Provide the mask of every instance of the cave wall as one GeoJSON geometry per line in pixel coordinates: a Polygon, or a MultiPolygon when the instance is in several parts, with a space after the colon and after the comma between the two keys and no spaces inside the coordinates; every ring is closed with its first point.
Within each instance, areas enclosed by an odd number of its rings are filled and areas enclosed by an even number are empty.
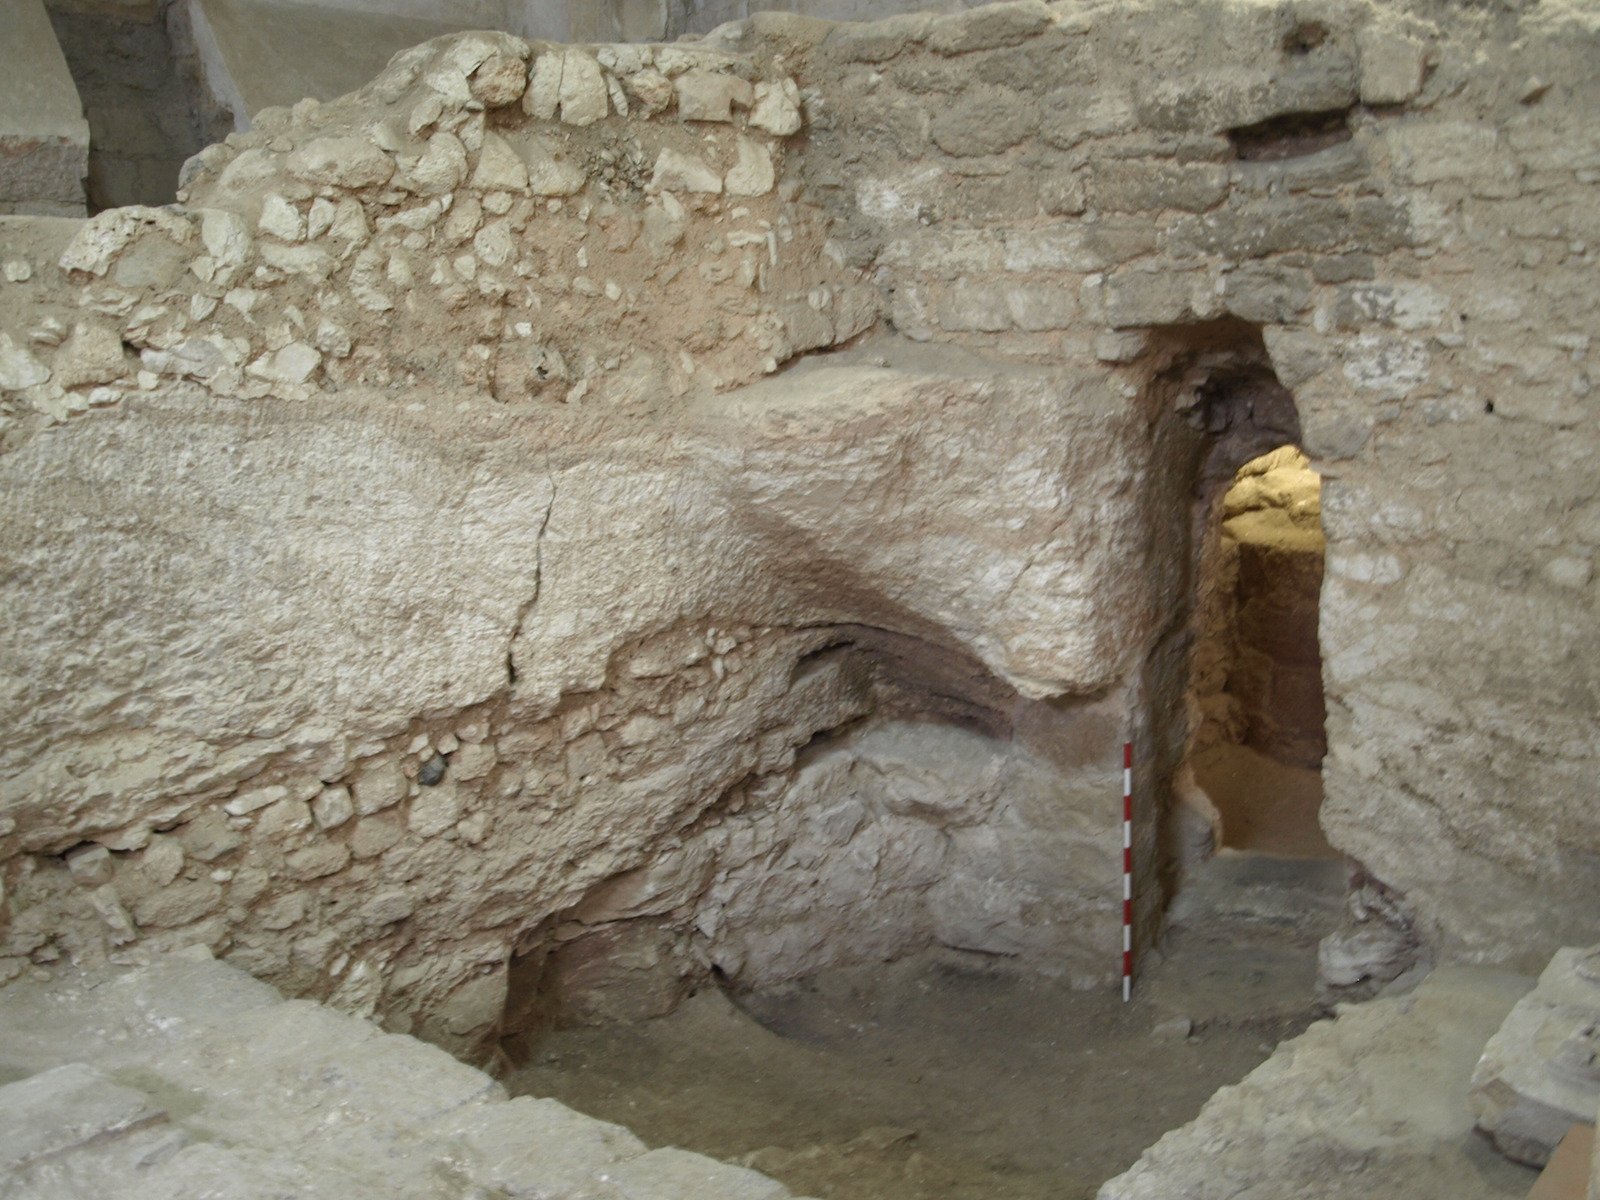
{"type": "Polygon", "coordinates": [[[1587,410],[1596,172],[1594,13],[1560,6],[1492,13],[1219,3],[1011,5],[852,27],[763,15],[703,43],[563,49],[500,35],[443,39],[402,55],[356,96],[272,111],[191,163],[179,207],[114,210],[90,222],[0,221],[0,349],[7,611],[27,634],[4,647],[4,969],[201,939],[275,983],[469,1049],[540,1006],[659,1008],[687,976],[715,967],[747,983],[939,942],[1004,954],[1088,983],[1116,971],[1117,749],[1128,731],[1139,745],[1140,937],[1152,937],[1174,877],[1168,784],[1184,753],[1195,551],[1216,374],[1247,363],[1288,388],[1325,486],[1328,571],[1321,612],[1329,713],[1326,826],[1440,954],[1514,962],[1593,935],[1600,834],[1592,812],[1595,500],[1587,410]]]}

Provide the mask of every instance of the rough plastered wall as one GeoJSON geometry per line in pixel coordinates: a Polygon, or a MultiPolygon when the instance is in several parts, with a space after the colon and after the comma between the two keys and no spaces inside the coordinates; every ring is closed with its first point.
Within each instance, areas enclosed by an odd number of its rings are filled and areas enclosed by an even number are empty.
{"type": "Polygon", "coordinates": [[[1600,83],[1590,68],[1600,23],[1592,6],[1564,4],[1467,10],[1333,4],[1001,6],[954,18],[909,17],[825,33],[809,64],[821,78],[811,180],[838,217],[850,262],[869,263],[890,297],[892,324],[905,336],[1025,359],[1100,363],[1110,386],[1133,391],[1171,371],[1176,334],[1231,319],[1261,330],[1276,377],[1293,392],[1305,446],[1324,475],[1328,570],[1320,614],[1329,718],[1324,824],[1332,840],[1391,890],[1359,900],[1361,911],[1401,911],[1446,955],[1529,964],[1593,929],[1600,846],[1594,802],[1596,494],[1590,467],[1599,134],[1589,119],[1600,83]]]}
{"type": "Polygon", "coordinates": [[[1232,3],[1010,5],[854,27],[765,15],[702,43],[565,49],[486,34],[426,44],[351,98],[272,112],[191,163],[179,207],[0,225],[6,608],[29,637],[9,640],[4,675],[5,967],[201,939],[272,981],[465,1048],[542,1014],[657,1011],[713,967],[744,983],[940,941],[1094,982],[1117,967],[1117,747],[1130,729],[1140,749],[1140,936],[1154,936],[1179,850],[1165,788],[1183,753],[1197,517],[1246,458],[1293,440],[1325,471],[1328,834],[1368,872],[1358,912],[1388,915],[1335,947],[1332,965],[1359,979],[1424,939],[1437,954],[1510,961],[1593,935],[1597,853],[1592,777],[1595,515],[1587,368],[1600,137],[1592,127],[1596,16],[1579,8],[1464,13],[1232,3]]]}

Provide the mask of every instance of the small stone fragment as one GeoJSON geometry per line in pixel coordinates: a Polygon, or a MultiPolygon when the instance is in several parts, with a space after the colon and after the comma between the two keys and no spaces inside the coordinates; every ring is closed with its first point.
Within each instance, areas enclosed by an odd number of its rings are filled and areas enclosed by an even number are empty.
{"type": "Polygon", "coordinates": [[[541,120],[553,120],[560,106],[563,57],[562,51],[553,51],[540,56],[532,69],[528,86],[522,98],[523,109],[529,115],[541,120]]]}
{"type": "Polygon", "coordinates": [[[321,354],[312,346],[304,342],[293,342],[279,350],[263,356],[250,365],[249,372],[256,377],[272,382],[291,384],[301,384],[307,381],[321,363],[321,354]]]}
{"type": "Polygon", "coordinates": [[[490,108],[502,107],[513,103],[520,99],[527,85],[528,75],[526,64],[520,59],[511,55],[496,54],[487,59],[474,71],[469,80],[469,90],[474,97],[490,108]]]}
{"type": "Polygon", "coordinates": [[[424,787],[432,787],[438,785],[444,778],[447,767],[447,761],[443,755],[436,752],[423,762],[417,777],[418,784],[424,787]]]}
{"type": "Polygon", "coordinates": [[[624,81],[625,89],[640,105],[646,115],[654,115],[663,111],[671,105],[675,92],[672,81],[655,69],[645,69],[628,76],[624,81]]]}
{"type": "Polygon", "coordinates": [[[378,812],[400,802],[408,792],[408,781],[397,763],[385,762],[366,771],[355,780],[350,789],[357,813],[364,816],[378,812]]]}
{"type": "Polygon", "coordinates": [[[51,370],[27,350],[16,345],[8,335],[0,332],[0,391],[18,391],[45,383],[51,378],[51,370]]]}
{"type": "Polygon", "coordinates": [[[765,81],[754,85],[754,105],[749,118],[749,124],[778,137],[787,137],[798,131],[803,123],[798,85],[791,78],[785,78],[778,81],[765,81]]]}
{"type": "Polygon", "coordinates": [[[269,194],[264,200],[258,226],[261,231],[286,242],[300,242],[306,237],[306,226],[304,216],[281,195],[269,194]]]}
{"type": "Polygon", "coordinates": [[[287,165],[291,173],[310,183],[351,188],[360,188],[380,185],[390,179],[394,172],[394,161],[374,144],[364,138],[353,136],[317,138],[289,156],[287,165]]]}
{"type": "Polygon", "coordinates": [[[122,339],[115,331],[105,325],[80,323],[74,327],[72,335],[61,348],[54,363],[54,379],[65,389],[113,382],[127,374],[129,365],[122,339]]]}
{"type": "Polygon", "coordinates": [[[79,848],[66,854],[66,862],[70,873],[75,882],[84,887],[97,887],[108,883],[112,880],[113,866],[110,852],[103,846],[97,845],[79,848]]]}
{"type": "Polygon", "coordinates": [[[738,77],[696,68],[687,72],[677,78],[675,85],[679,115],[683,120],[727,123],[733,120],[732,110],[734,106],[749,108],[753,101],[753,89],[750,83],[738,77]]]}
{"type": "Polygon", "coordinates": [[[609,110],[609,97],[603,74],[599,65],[589,54],[570,48],[564,53],[559,93],[560,115],[563,123],[580,127],[589,125],[607,117],[609,110]]]}
{"type": "Polygon", "coordinates": [[[670,148],[664,148],[657,159],[652,176],[652,186],[659,189],[685,191],[704,194],[720,194],[723,189],[723,180],[721,175],[702,160],[684,154],[670,148]]]}
{"type": "Polygon", "coordinates": [[[350,790],[338,784],[324,788],[311,802],[312,817],[317,826],[322,829],[334,828],[349,820],[354,814],[355,810],[350,790]]]}
{"type": "Polygon", "coordinates": [[[740,138],[737,145],[737,163],[727,174],[725,184],[727,192],[731,195],[744,196],[757,196],[764,195],[771,191],[775,183],[775,172],[770,151],[763,145],[746,138],[740,138]]]}

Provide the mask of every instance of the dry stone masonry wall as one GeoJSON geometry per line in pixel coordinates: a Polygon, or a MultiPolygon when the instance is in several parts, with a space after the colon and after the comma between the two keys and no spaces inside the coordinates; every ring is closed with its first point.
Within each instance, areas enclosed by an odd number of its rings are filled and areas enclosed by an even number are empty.
{"type": "Polygon", "coordinates": [[[713,968],[748,983],[941,941],[1093,983],[1117,967],[1117,747],[1130,729],[1140,745],[1140,937],[1154,936],[1173,875],[1167,784],[1182,755],[1199,512],[1252,454],[1300,439],[1324,475],[1328,834],[1370,880],[1341,970],[1359,979],[1364,948],[1516,963],[1595,936],[1595,490],[1591,398],[1600,20],[1577,4],[1488,11],[1219,1],[1191,6],[1015,3],[851,26],[769,14],[678,45],[564,47],[475,33],[408,50],[356,95],[272,112],[188,164],[181,203],[72,221],[0,220],[0,468],[9,505],[3,604],[25,634],[5,646],[0,972],[200,941],[282,987],[470,1051],[535,1020],[660,1010],[713,968]]]}

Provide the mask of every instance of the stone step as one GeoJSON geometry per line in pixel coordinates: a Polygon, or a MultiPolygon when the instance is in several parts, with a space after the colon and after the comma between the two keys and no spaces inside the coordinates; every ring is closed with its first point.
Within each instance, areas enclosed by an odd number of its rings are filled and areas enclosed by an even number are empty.
{"type": "Polygon", "coordinates": [[[550,1099],[507,1100],[499,1083],[434,1047],[305,1000],[289,1001],[233,967],[186,953],[127,970],[61,971],[53,979],[26,979],[0,990],[0,1077],[17,1079],[0,1088],[0,1195],[19,1200],[171,1200],[188,1197],[216,1200],[356,1200],[457,1200],[468,1196],[586,1200],[783,1200],[787,1189],[758,1173],[676,1149],[649,1149],[625,1129],[586,1117],[550,1099]]]}

